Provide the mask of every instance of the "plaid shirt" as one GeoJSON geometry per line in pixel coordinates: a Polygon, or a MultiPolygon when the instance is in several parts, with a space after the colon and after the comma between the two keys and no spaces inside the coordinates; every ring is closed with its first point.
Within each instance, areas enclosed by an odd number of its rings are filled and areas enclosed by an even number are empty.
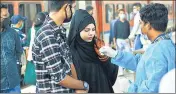
{"type": "Polygon", "coordinates": [[[70,51],[68,46],[66,43],[66,30],[61,26],[57,26],[53,20],[49,17],[47,17],[43,25],[39,30],[34,40],[34,44],[32,48],[32,53],[33,59],[35,66],[36,70],[35,68],[37,79],[37,85],[39,93],[68,93],[73,92],[73,90],[59,85],[59,82],[63,80],[64,79],[66,75],[71,75],[71,71],[70,64],[72,63],[72,59],[70,51]]]}

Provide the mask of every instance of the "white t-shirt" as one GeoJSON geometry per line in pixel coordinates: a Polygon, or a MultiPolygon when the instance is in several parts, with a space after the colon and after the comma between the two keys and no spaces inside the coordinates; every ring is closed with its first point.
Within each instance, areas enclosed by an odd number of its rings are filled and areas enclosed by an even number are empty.
{"type": "Polygon", "coordinates": [[[141,34],[140,21],[141,17],[140,19],[140,13],[139,12],[135,15],[134,20],[134,25],[130,34],[128,38],[130,39],[134,38],[136,34],[141,34]]]}

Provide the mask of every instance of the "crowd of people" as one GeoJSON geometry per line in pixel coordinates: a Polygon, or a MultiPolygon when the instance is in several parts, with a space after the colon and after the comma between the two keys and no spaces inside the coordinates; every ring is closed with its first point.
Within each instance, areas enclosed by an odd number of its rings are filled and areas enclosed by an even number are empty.
{"type": "Polygon", "coordinates": [[[27,18],[20,15],[13,15],[10,19],[7,6],[3,4],[0,5],[1,11],[1,59],[1,85],[0,89],[1,93],[20,93],[21,89],[20,85],[21,79],[21,69],[22,63],[27,61],[24,79],[25,84],[36,85],[36,93],[115,93],[112,87],[116,81],[118,74],[123,75],[123,68],[125,68],[135,72],[136,76],[135,81],[130,83],[128,90],[129,93],[175,93],[175,80],[173,80],[173,76],[170,72],[175,72],[175,31],[167,32],[166,31],[168,20],[168,9],[162,4],[154,3],[156,4],[149,4],[142,8],[139,2],[133,5],[134,25],[131,31],[129,22],[126,18],[126,14],[124,9],[117,9],[118,14],[115,20],[111,21],[110,26],[110,46],[105,46],[104,41],[96,37],[96,23],[93,14],[93,7],[89,6],[85,10],[79,9],[73,12],[72,3],[71,1],[49,1],[50,7],[49,12],[41,12],[37,13],[32,25],[27,34],[23,33],[22,30],[24,26],[24,22],[27,18]],[[68,38],[66,35],[66,30],[63,25],[63,23],[70,23],[68,38]],[[165,87],[163,85],[171,86],[172,87],[169,91],[164,91],[165,87]],[[133,54],[134,50],[140,50],[141,53],[133,54]]]}

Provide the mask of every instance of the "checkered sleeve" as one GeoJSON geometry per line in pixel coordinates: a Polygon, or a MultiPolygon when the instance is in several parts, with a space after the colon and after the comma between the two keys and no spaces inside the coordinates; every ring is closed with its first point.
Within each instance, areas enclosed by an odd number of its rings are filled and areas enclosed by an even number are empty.
{"type": "Polygon", "coordinates": [[[62,43],[58,43],[55,37],[53,36],[55,35],[49,34],[48,36],[48,34],[42,39],[41,44],[41,49],[42,47],[41,51],[43,59],[42,61],[45,61],[47,71],[48,71],[51,77],[51,81],[52,80],[57,84],[64,79],[66,75],[70,72],[70,66],[67,64],[63,62],[63,59],[60,52],[61,52],[60,49],[60,47],[62,43]]]}

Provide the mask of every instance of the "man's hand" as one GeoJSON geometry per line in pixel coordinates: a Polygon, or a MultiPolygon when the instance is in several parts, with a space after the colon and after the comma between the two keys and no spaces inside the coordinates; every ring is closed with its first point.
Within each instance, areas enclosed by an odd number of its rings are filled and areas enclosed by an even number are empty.
{"type": "Polygon", "coordinates": [[[88,91],[86,90],[75,90],[75,93],[88,93],[88,91]]]}
{"type": "Polygon", "coordinates": [[[29,47],[27,47],[25,51],[26,57],[27,59],[28,57],[29,47]]]}
{"type": "Polygon", "coordinates": [[[103,46],[103,47],[99,49],[100,53],[109,57],[115,57],[117,55],[117,51],[113,50],[111,47],[107,46],[103,46]]]}
{"type": "Polygon", "coordinates": [[[72,77],[75,79],[77,79],[77,75],[74,64],[72,62],[71,67],[72,77]]]}
{"type": "Polygon", "coordinates": [[[130,43],[130,39],[126,38],[128,39],[125,39],[126,44],[127,43],[130,43]]]}
{"type": "Polygon", "coordinates": [[[117,44],[115,43],[113,43],[112,48],[115,49],[117,48],[117,44]]]}

